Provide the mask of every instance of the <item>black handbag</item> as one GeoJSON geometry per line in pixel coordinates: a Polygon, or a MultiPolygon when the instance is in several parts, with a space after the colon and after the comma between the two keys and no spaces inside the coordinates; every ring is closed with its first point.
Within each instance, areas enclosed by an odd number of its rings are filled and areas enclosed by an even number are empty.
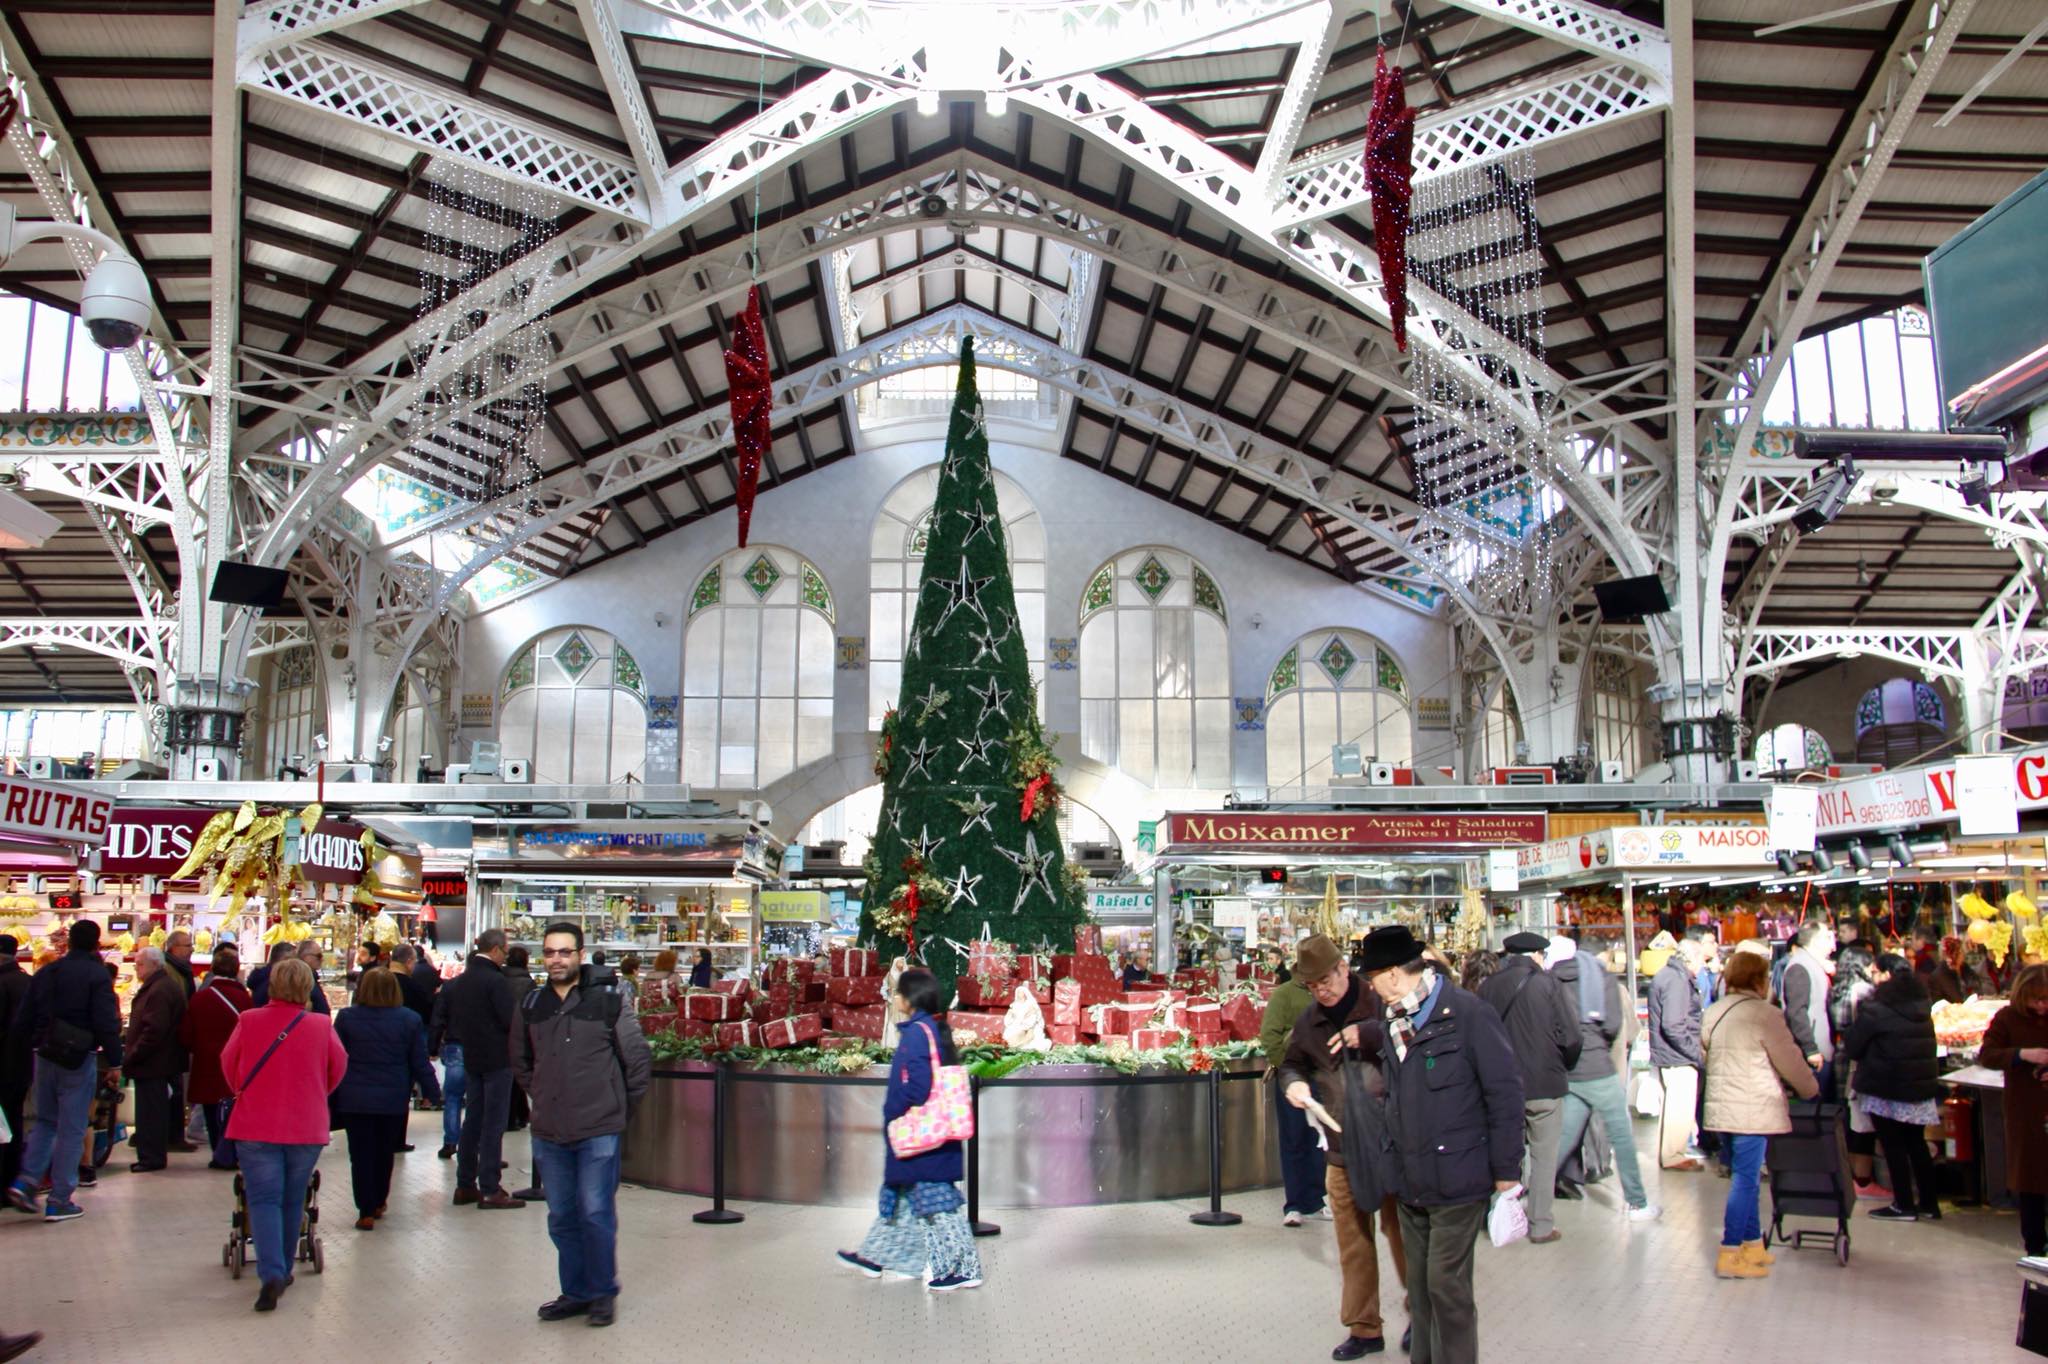
{"type": "Polygon", "coordinates": [[[95,1055],[98,1049],[95,1037],[91,1031],[60,1018],[53,1017],[44,1031],[43,1039],[37,1050],[38,1056],[65,1070],[77,1070],[95,1055]]]}

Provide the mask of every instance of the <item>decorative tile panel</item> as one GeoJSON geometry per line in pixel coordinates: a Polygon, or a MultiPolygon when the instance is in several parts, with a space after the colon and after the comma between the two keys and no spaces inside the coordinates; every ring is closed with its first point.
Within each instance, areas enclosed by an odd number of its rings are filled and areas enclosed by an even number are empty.
{"type": "Polygon", "coordinates": [[[645,680],[637,660],[622,646],[617,646],[615,655],[614,680],[618,685],[643,694],[645,690],[645,680]]]}
{"type": "Polygon", "coordinates": [[[834,602],[828,586],[820,574],[807,560],[801,564],[800,582],[801,598],[804,604],[821,612],[829,621],[835,618],[834,602]]]}
{"type": "Polygon", "coordinates": [[[460,726],[466,729],[489,729],[494,722],[494,698],[489,692],[481,693],[465,693],[461,695],[460,726]]]}
{"type": "Polygon", "coordinates": [[[515,690],[533,685],[535,678],[536,659],[534,650],[526,647],[512,662],[508,668],[504,679],[503,692],[508,695],[515,690]]]}
{"type": "Polygon", "coordinates": [[[1418,730],[1447,731],[1453,729],[1451,701],[1448,697],[1441,696],[1425,697],[1416,700],[1416,722],[1418,730]]]}
{"type": "Polygon", "coordinates": [[[1235,729],[1246,732],[1259,732],[1265,730],[1265,717],[1266,703],[1264,699],[1256,696],[1248,697],[1234,697],[1235,719],[1235,729]]]}
{"type": "Polygon", "coordinates": [[[839,671],[864,671],[867,666],[867,637],[858,635],[836,636],[836,665],[839,671]]]}
{"type": "Polygon", "coordinates": [[[647,727],[649,731],[673,731],[678,727],[679,695],[648,696],[648,716],[647,727]]]}
{"type": "Polygon", "coordinates": [[[1054,671],[1073,671],[1078,669],[1078,637],[1055,637],[1048,640],[1047,661],[1048,669],[1054,671]]]}
{"type": "Polygon", "coordinates": [[[1386,649],[1376,649],[1376,684],[1379,689],[1406,696],[1405,679],[1396,660],[1386,649]]]}
{"type": "Polygon", "coordinates": [[[1291,647],[1276,664],[1269,678],[1267,693],[1268,699],[1280,693],[1298,686],[1298,647],[1291,647]]]}
{"type": "Polygon", "coordinates": [[[1084,617],[1111,604],[1114,593],[1114,575],[1112,566],[1105,565],[1091,581],[1084,597],[1083,610],[1084,617]]]}
{"type": "Polygon", "coordinates": [[[718,605],[722,599],[722,564],[714,564],[701,578],[693,593],[690,605],[691,615],[707,607],[718,605]]]}

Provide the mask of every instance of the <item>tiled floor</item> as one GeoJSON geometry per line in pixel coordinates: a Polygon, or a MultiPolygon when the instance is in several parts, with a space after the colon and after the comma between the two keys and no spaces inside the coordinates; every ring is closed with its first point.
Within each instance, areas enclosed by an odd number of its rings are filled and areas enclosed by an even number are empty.
{"type": "MultiPolygon", "coordinates": [[[[0,1328],[43,1328],[51,1338],[32,1360],[191,1362],[281,1357],[388,1364],[593,1358],[801,1362],[925,1358],[961,1364],[1054,1360],[1143,1364],[1325,1359],[1338,1339],[1336,1256],[1328,1223],[1283,1229],[1276,1193],[1227,1200],[1247,1220],[1235,1229],[1196,1228],[1177,1204],[1002,1214],[1003,1235],[983,1243],[989,1282],[980,1291],[937,1298],[911,1282],[871,1282],[832,1268],[830,1250],[857,1243],[865,1219],[857,1212],[756,1204],[740,1226],[700,1227],[688,1218],[702,1201],[629,1188],[621,1192],[623,1294],[618,1325],[600,1338],[579,1322],[543,1326],[532,1309],[556,1291],[542,1210],[488,1214],[449,1206],[453,1167],[433,1157],[438,1117],[418,1114],[386,1222],[373,1234],[352,1230],[345,1152],[339,1143],[326,1155],[326,1274],[302,1273],[277,1316],[253,1315],[254,1279],[232,1282],[218,1260],[231,1202],[226,1176],[207,1172],[198,1156],[163,1175],[110,1174],[84,1195],[87,1217],[55,1226],[0,1212],[0,1328]]],[[[1559,1208],[1562,1243],[1478,1251],[1484,1357],[1537,1364],[1601,1364],[1605,1361],[1843,1361],[1936,1364],[2030,1359],[2012,1347],[2018,1293],[2014,1218],[1953,1211],[1941,1225],[1890,1226],[1857,1219],[1851,1266],[1840,1269],[1829,1252],[1785,1253],[1769,1282],[1717,1282],[1710,1271],[1725,1183],[1707,1174],[1665,1180],[1666,1220],[1652,1227],[1626,1227],[1607,1188],[1559,1208]]],[[[525,1141],[507,1141],[515,1176],[524,1173],[525,1141]]]]}

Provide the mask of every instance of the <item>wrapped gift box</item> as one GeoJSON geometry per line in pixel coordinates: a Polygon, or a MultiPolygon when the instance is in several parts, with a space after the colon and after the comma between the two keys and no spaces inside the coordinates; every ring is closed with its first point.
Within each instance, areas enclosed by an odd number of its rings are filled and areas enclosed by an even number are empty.
{"type": "Polygon", "coordinates": [[[773,1017],[794,1013],[800,987],[784,983],[772,985],[754,997],[757,1002],[767,1007],[773,1017]]]}
{"type": "Polygon", "coordinates": [[[1130,1031],[1129,1038],[1131,1047],[1138,1051],[1161,1050],[1175,1045],[1180,1040],[1180,1033],[1176,1030],[1161,1028],[1140,1028],[1130,1031]]]}
{"type": "Polygon", "coordinates": [[[808,958],[784,958],[772,962],[765,968],[764,981],[771,986],[778,983],[799,984],[811,981],[815,977],[816,963],[808,958]]]}
{"type": "Polygon", "coordinates": [[[1172,983],[1182,988],[1193,990],[1198,989],[1206,993],[1215,993],[1219,984],[1219,972],[1214,968],[1189,968],[1175,973],[1172,983]]]}
{"type": "Polygon", "coordinates": [[[882,974],[875,951],[871,949],[845,947],[828,949],[828,971],[832,977],[857,977],[878,976],[882,974]]]}
{"type": "Polygon", "coordinates": [[[1027,979],[1050,978],[1051,956],[1036,954],[1019,954],[1014,961],[1014,969],[1016,976],[1027,979]]]}
{"type": "Polygon", "coordinates": [[[638,1019],[643,1035],[650,1037],[674,1031],[680,1017],[676,1012],[642,1013],[638,1019]]]}
{"type": "Polygon", "coordinates": [[[802,1002],[805,1007],[821,1005],[828,1001],[828,981],[821,978],[815,978],[803,983],[800,988],[802,1002]]]}
{"type": "Polygon", "coordinates": [[[969,1008],[1006,1010],[1013,1001],[1014,983],[1007,977],[961,976],[956,983],[960,1006],[969,1008]]]}
{"type": "Polygon", "coordinates": [[[715,1033],[718,1047],[723,1051],[761,1046],[761,1027],[751,1020],[717,1023],[715,1033]]]}
{"type": "Polygon", "coordinates": [[[887,1010],[883,1005],[865,1007],[835,1006],[832,1012],[831,1025],[835,1031],[872,1041],[881,1041],[886,1024],[887,1010]]]}
{"type": "Polygon", "coordinates": [[[1126,1033],[1149,1025],[1157,1006],[1151,1003],[1123,1001],[1108,1005],[1106,1017],[1107,1025],[1103,1030],[1105,1034],[1126,1033]]]}
{"type": "Polygon", "coordinates": [[[1186,993],[1179,1001],[1185,1004],[1191,1008],[1197,1005],[1220,1004],[1220,999],[1210,994],[1186,993]]]}
{"type": "Polygon", "coordinates": [[[1234,1040],[1257,1040],[1262,1023],[1264,1010],[1262,1002],[1239,993],[1220,1004],[1219,1016],[1225,1029],[1234,1040]]]}
{"type": "Polygon", "coordinates": [[[1081,1041],[1079,1028],[1072,1025],[1046,1024],[1046,1033],[1050,1042],[1055,1046],[1076,1045],[1081,1041]]]}
{"type": "Polygon", "coordinates": [[[674,1032],[677,1037],[686,1039],[693,1038],[714,1039],[716,1024],[706,1021],[684,1017],[679,1019],[675,1025],[674,1032]]]}
{"type": "Polygon", "coordinates": [[[1003,1031],[1005,1016],[1002,1012],[975,1012],[964,1009],[956,1009],[948,1013],[946,1020],[957,1042],[962,1044],[976,1040],[999,1044],[1003,1043],[1003,1031]]]}
{"type": "Polygon", "coordinates": [[[858,1007],[881,1004],[883,995],[883,976],[873,974],[857,976],[834,976],[827,984],[827,999],[834,1005],[858,1007]]]}
{"type": "Polygon", "coordinates": [[[762,1045],[770,1048],[783,1049],[807,1044],[815,1041],[822,1036],[824,1029],[821,1015],[816,1013],[804,1013],[770,1021],[762,1031],[762,1045]]]}
{"type": "Polygon", "coordinates": [[[1050,1022],[1055,1025],[1077,1028],[1081,1021],[1082,999],[1082,988],[1079,982],[1071,979],[1058,980],[1051,988],[1051,1007],[1050,1022]]]}
{"type": "Polygon", "coordinates": [[[742,1000],[748,999],[754,992],[753,982],[744,978],[734,980],[715,980],[710,988],[719,993],[731,995],[742,1000]]]}
{"type": "Polygon", "coordinates": [[[1191,1002],[1184,1006],[1185,1025],[1190,1032],[1216,1034],[1220,1038],[1226,1030],[1222,1017],[1221,1005],[1213,1002],[1198,1004],[1191,1002]]]}
{"type": "Polygon", "coordinates": [[[741,1018],[746,1008],[737,997],[712,991],[698,991],[688,994],[683,1000],[684,1012],[692,1019],[714,1023],[732,1021],[741,1018]]]}
{"type": "Polygon", "coordinates": [[[1075,949],[1077,953],[1101,954],[1103,950],[1102,926],[1094,924],[1077,925],[1074,931],[1075,949]]]}
{"type": "Polygon", "coordinates": [[[1169,998],[1166,990],[1150,989],[1135,989],[1121,992],[1120,1002],[1130,1004],[1153,1005],[1164,1002],[1169,998]]]}
{"type": "Polygon", "coordinates": [[[982,938],[969,941],[966,974],[991,974],[1000,969],[1005,971],[1013,969],[1015,953],[1013,947],[1008,943],[988,938],[982,938]]]}
{"type": "Polygon", "coordinates": [[[1052,989],[1048,983],[1041,981],[1032,983],[1031,990],[1033,999],[1040,1007],[1042,1012],[1050,1007],[1053,1001],[1052,989]]]}

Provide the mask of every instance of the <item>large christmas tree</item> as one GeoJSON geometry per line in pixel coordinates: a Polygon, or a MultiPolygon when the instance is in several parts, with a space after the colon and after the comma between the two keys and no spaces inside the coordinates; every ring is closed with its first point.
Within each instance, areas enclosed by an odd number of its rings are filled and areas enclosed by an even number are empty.
{"type": "Polygon", "coordinates": [[[899,703],[886,719],[876,766],[885,783],[880,818],[869,859],[866,928],[888,956],[906,949],[950,987],[965,961],[953,946],[979,937],[985,923],[994,937],[1029,949],[1044,943],[1069,951],[1074,927],[1086,917],[1078,891],[1069,880],[1054,813],[1060,796],[1052,756],[1040,725],[998,506],[970,339],[963,343],[957,392],[928,536],[914,626],[907,642],[899,703]]]}

